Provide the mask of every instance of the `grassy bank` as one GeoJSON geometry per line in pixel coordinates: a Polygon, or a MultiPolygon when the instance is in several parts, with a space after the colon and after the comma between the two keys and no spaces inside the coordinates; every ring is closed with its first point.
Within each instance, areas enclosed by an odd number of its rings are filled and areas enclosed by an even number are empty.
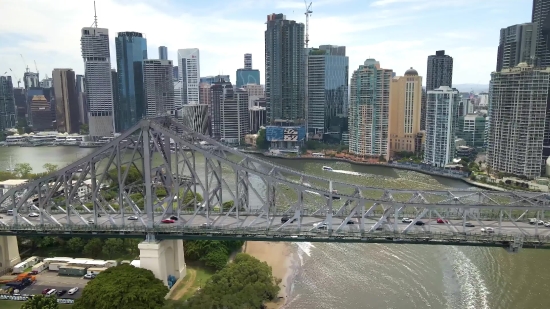
{"type": "MultiPolygon", "coordinates": [[[[20,309],[21,307],[25,302],[23,301],[13,301],[3,300],[1,301],[0,302],[0,308],[5,309],[20,309]]],[[[72,305],[64,304],[60,304],[59,307],[61,309],[65,309],[72,308],[72,305]]]]}
{"type": "Polygon", "coordinates": [[[194,295],[194,294],[199,288],[203,286],[214,273],[215,272],[204,267],[197,265],[191,265],[187,264],[187,273],[184,279],[180,281],[176,287],[175,287],[169,300],[169,302],[174,303],[180,303],[185,301],[194,295]]]}

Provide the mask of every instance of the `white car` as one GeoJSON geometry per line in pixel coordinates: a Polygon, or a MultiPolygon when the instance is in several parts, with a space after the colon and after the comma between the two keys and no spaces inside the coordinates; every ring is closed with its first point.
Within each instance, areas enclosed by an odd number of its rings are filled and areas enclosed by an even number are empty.
{"type": "Polygon", "coordinates": [[[327,229],[328,227],[327,223],[323,222],[319,223],[315,223],[314,226],[315,228],[320,229],[327,229]]]}
{"type": "Polygon", "coordinates": [[[404,223],[412,223],[413,221],[413,219],[409,218],[403,218],[402,221],[404,223]]]}
{"type": "Polygon", "coordinates": [[[546,222],[544,224],[545,227],[550,227],[550,221],[546,222]]]}
{"type": "Polygon", "coordinates": [[[68,291],[68,295],[72,295],[76,293],[79,289],[78,287],[75,287],[73,288],[68,291]]]}
{"type": "Polygon", "coordinates": [[[491,227],[486,227],[488,228],[483,228],[482,227],[481,232],[488,233],[494,233],[494,229],[491,227]]]}
{"type": "Polygon", "coordinates": [[[33,212],[29,214],[28,217],[32,217],[30,218],[35,217],[39,217],[39,214],[34,212],[33,212]]]}
{"type": "Polygon", "coordinates": [[[132,216],[128,217],[128,220],[132,220],[133,221],[138,220],[138,217],[136,216],[132,216]]]}
{"type": "Polygon", "coordinates": [[[95,223],[94,220],[88,220],[87,223],[90,224],[94,224],[95,223]]]}

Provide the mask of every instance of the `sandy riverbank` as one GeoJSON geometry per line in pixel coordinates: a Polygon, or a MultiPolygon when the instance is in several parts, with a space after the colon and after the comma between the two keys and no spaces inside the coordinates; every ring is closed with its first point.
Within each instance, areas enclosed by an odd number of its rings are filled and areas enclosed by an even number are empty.
{"type": "Polygon", "coordinates": [[[280,299],[275,303],[267,304],[267,309],[273,309],[282,307],[286,302],[290,293],[293,276],[297,269],[297,264],[294,257],[294,251],[289,243],[281,242],[265,242],[249,241],[244,244],[243,251],[244,252],[251,255],[262,261],[265,261],[272,269],[273,276],[282,280],[280,284],[281,289],[279,293],[280,299]]]}

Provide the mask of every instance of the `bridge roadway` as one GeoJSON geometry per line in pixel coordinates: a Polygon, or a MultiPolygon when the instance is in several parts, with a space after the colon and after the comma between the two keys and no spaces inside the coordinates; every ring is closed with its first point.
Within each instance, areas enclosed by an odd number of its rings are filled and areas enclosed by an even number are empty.
{"type": "MultiPolygon", "coordinates": [[[[499,222],[486,220],[478,221],[469,220],[475,227],[463,227],[463,220],[448,220],[449,224],[438,224],[435,219],[421,219],[423,226],[412,225],[407,231],[403,231],[411,224],[404,223],[399,219],[396,232],[392,220],[377,230],[369,231],[378,222],[378,218],[365,218],[363,233],[357,218],[351,219],[355,224],[342,224],[344,217],[332,217],[332,230],[315,228],[315,225],[324,222],[326,216],[304,216],[299,227],[298,222],[289,222],[282,228],[281,215],[271,216],[268,220],[254,216],[241,216],[238,220],[234,215],[230,216],[211,214],[208,219],[205,215],[180,215],[178,220],[173,223],[160,223],[162,213],[157,213],[152,231],[144,226],[147,221],[146,214],[137,220],[127,220],[132,215],[111,214],[114,225],[106,215],[97,218],[97,224],[85,223],[71,215],[69,224],[66,215],[58,214],[52,216],[62,225],[56,227],[44,218],[44,226],[41,225],[41,218],[24,216],[34,225],[29,225],[21,219],[15,224],[13,216],[4,215],[0,222],[0,235],[70,235],[86,237],[94,236],[109,237],[142,237],[147,233],[155,233],[159,239],[223,239],[299,241],[344,242],[371,242],[378,243],[393,242],[439,244],[494,246],[502,246],[514,241],[516,235],[523,235],[523,247],[531,247],[550,248],[550,227],[537,226],[524,222],[501,221],[499,230],[499,222]],[[481,230],[488,227],[493,228],[495,233],[486,233],[481,230]],[[210,227],[206,222],[211,222],[210,227]]],[[[86,220],[94,220],[94,214],[81,215],[86,220]]]]}

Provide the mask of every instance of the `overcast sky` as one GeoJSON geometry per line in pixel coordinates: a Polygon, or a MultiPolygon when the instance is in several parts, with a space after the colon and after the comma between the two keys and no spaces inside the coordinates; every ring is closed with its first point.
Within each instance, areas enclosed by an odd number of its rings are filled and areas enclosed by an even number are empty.
{"type": "MultiPolygon", "coordinates": [[[[495,69],[499,29],[511,25],[530,21],[532,0],[313,0],[313,13],[310,19],[310,46],[329,44],[346,46],[350,62],[350,74],[367,58],[371,57],[380,61],[382,67],[392,69],[400,76],[410,67],[416,68],[423,77],[426,73],[426,57],[438,50],[443,49],[454,58],[454,70],[453,83],[458,84],[467,83],[488,84],[491,71],[495,69]]],[[[111,41],[112,68],[116,68],[114,41],[117,32],[126,31],[143,32],[147,38],[149,58],[158,58],[158,46],[167,45],[170,59],[175,60],[177,49],[200,48],[200,76],[229,74],[234,82],[236,69],[243,67],[243,53],[253,53],[253,67],[261,70],[262,84],[264,80],[264,36],[266,16],[271,13],[284,13],[288,18],[305,23],[305,5],[303,0],[100,0],[96,0],[99,27],[108,27],[111,41]]],[[[15,78],[22,78],[26,62],[34,72],[36,63],[42,79],[45,74],[51,76],[52,68],[72,68],[79,74],[84,74],[80,48],[80,30],[93,24],[93,0],[0,0],[0,75],[12,68],[15,78]]]]}

